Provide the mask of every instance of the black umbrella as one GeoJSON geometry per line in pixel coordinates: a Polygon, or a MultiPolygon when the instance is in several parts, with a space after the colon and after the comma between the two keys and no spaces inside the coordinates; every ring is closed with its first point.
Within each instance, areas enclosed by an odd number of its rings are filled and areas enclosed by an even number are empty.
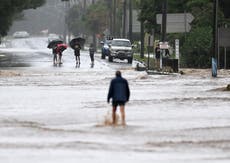
{"type": "Polygon", "coordinates": [[[85,42],[85,39],[80,37],[79,37],[72,39],[69,44],[72,49],[75,49],[75,47],[78,43],[80,46],[83,46],[85,42]]]}
{"type": "Polygon", "coordinates": [[[55,40],[51,41],[48,45],[47,48],[51,49],[52,47],[53,49],[55,45],[56,46],[58,44],[62,44],[64,42],[61,40],[55,40]]]}

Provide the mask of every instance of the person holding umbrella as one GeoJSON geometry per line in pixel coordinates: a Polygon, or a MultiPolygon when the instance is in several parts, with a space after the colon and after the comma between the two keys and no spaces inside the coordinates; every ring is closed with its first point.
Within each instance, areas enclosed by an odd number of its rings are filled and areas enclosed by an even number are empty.
{"type": "Polygon", "coordinates": [[[85,42],[85,39],[80,37],[78,37],[73,39],[72,39],[69,44],[70,46],[74,51],[74,53],[76,61],[76,67],[80,67],[80,54],[81,46],[83,46],[85,42]]]}
{"type": "Polygon", "coordinates": [[[58,56],[58,63],[61,64],[62,64],[62,52],[67,49],[68,46],[67,45],[62,43],[63,44],[57,44],[57,51],[56,49],[58,56]]]}
{"type": "Polygon", "coordinates": [[[64,42],[61,40],[54,40],[50,42],[49,43],[47,47],[47,48],[52,49],[53,57],[53,64],[56,65],[57,63],[57,52],[58,54],[57,50],[57,46],[58,44],[62,44],[64,42]]]}

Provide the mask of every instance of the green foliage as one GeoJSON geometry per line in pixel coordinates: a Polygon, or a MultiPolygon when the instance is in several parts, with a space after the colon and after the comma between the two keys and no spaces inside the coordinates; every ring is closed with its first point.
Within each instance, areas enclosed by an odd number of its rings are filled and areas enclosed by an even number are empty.
{"type": "Polygon", "coordinates": [[[98,1],[94,3],[96,4],[91,4],[88,8],[84,9],[80,4],[73,6],[69,11],[67,17],[67,22],[69,30],[76,36],[82,33],[82,32],[86,32],[93,35],[96,34],[101,34],[106,28],[106,27],[108,20],[108,8],[110,8],[111,7],[108,1],[98,1]]]}
{"type": "MultiPolygon", "coordinates": [[[[168,13],[181,13],[188,12],[192,13],[195,18],[191,24],[192,28],[190,32],[185,34],[167,34],[168,41],[173,45],[175,39],[180,39],[180,44],[182,55],[182,60],[183,66],[190,67],[210,67],[210,58],[211,54],[210,53],[212,49],[212,37],[213,15],[213,0],[168,0],[168,13]]],[[[156,14],[161,13],[161,6],[164,1],[156,0],[140,0],[140,6],[141,12],[138,18],[145,23],[145,31],[147,32],[151,31],[151,29],[155,28],[155,36],[159,37],[160,31],[159,25],[156,24],[156,14]]],[[[227,24],[230,25],[230,20],[225,18],[230,17],[229,7],[230,1],[228,0],[219,0],[221,8],[220,6],[218,13],[219,26],[227,24]]]]}
{"type": "Polygon", "coordinates": [[[156,14],[160,12],[161,10],[161,5],[160,0],[141,0],[140,5],[140,9],[141,11],[139,16],[139,20],[144,22],[145,28],[148,33],[150,33],[152,29],[159,25],[156,24],[156,14]]]}
{"type": "Polygon", "coordinates": [[[76,5],[72,7],[69,11],[66,18],[66,22],[70,31],[76,36],[78,36],[82,31],[82,29],[85,29],[85,26],[83,22],[83,15],[82,13],[84,12],[82,7],[78,5],[76,5]]]}
{"type": "Polygon", "coordinates": [[[106,5],[104,2],[100,2],[99,0],[99,2],[95,4],[90,6],[90,8],[86,11],[85,20],[86,26],[91,33],[92,31],[92,34],[101,33],[106,29],[106,18],[108,18],[107,10],[106,5]]]}
{"type": "Polygon", "coordinates": [[[13,21],[14,20],[15,20],[17,14],[18,14],[24,10],[27,9],[34,8],[34,9],[40,6],[45,3],[45,0],[9,0],[1,0],[0,3],[0,37],[6,35],[13,21]]]}
{"type": "Polygon", "coordinates": [[[100,1],[98,1],[98,2],[92,5],[88,8],[84,17],[84,22],[85,20],[86,27],[91,34],[100,34],[106,29],[106,25],[108,17],[106,4],[104,2],[100,1]]]}
{"type": "Polygon", "coordinates": [[[182,49],[182,56],[183,64],[185,64],[187,68],[188,67],[193,67],[206,68],[210,66],[210,49],[212,45],[212,27],[210,26],[206,26],[208,27],[198,27],[192,30],[191,33],[189,33],[182,49]]]}

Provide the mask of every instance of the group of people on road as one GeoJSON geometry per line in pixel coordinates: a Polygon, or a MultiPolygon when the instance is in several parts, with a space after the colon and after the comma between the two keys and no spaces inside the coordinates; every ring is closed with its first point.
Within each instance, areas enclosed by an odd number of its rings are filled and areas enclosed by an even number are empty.
{"type": "Polygon", "coordinates": [[[68,47],[66,45],[62,44],[64,46],[59,46],[57,45],[52,48],[53,58],[53,63],[54,65],[61,64],[62,64],[62,55],[63,51],[68,47]]]}
{"type": "MultiPolygon", "coordinates": [[[[62,54],[65,49],[60,47],[57,45],[52,48],[53,58],[53,65],[62,64],[62,54]]],[[[76,60],[76,67],[80,67],[81,62],[80,61],[80,54],[81,46],[80,44],[76,44],[74,48],[75,62],[76,60]]],[[[89,49],[89,54],[91,62],[91,67],[95,66],[94,65],[94,57],[95,49],[93,44],[91,42],[89,49]]]]}

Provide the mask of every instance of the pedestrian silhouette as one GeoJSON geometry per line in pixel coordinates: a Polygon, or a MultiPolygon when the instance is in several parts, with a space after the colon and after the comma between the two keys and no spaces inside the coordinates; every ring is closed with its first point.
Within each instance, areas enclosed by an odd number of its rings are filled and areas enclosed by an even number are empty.
{"type": "Polygon", "coordinates": [[[130,91],[129,86],[127,80],[122,77],[120,71],[116,71],[116,76],[113,80],[112,78],[109,88],[109,90],[107,98],[107,102],[109,103],[111,98],[112,98],[112,121],[113,125],[116,125],[116,112],[118,104],[120,106],[120,110],[122,121],[122,125],[126,126],[125,117],[125,105],[129,100],[130,95],[130,91]]]}
{"type": "Polygon", "coordinates": [[[80,67],[80,52],[81,48],[80,44],[76,44],[74,48],[74,52],[76,63],[76,67],[80,67]]]}
{"type": "Polygon", "coordinates": [[[89,53],[91,61],[91,68],[95,67],[94,66],[94,55],[95,49],[93,44],[91,42],[89,49],[89,53]]]}

